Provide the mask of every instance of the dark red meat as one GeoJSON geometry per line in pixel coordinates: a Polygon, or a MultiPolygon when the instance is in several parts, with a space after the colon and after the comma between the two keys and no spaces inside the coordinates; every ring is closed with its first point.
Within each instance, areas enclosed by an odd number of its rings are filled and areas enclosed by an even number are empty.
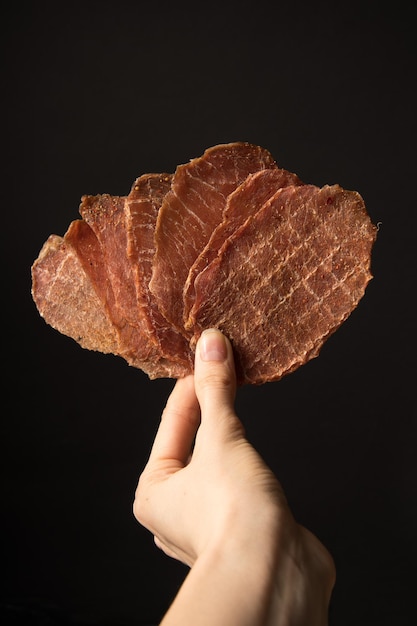
{"type": "Polygon", "coordinates": [[[229,238],[219,254],[195,280],[196,300],[190,316],[196,340],[203,329],[209,326],[219,327],[231,340],[237,353],[241,381],[257,384],[278,379],[295,369],[316,355],[327,337],[337,329],[359,302],[370,279],[369,262],[375,231],[367,216],[362,198],[355,192],[346,192],[337,185],[321,189],[310,185],[281,188],[263,207],[229,238]]]}
{"type": "Polygon", "coordinates": [[[275,193],[279,188],[291,185],[298,185],[302,184],[301,180],[294,174],[282,169],[276,168],[259,171],[250,175],[228,196],[222,216],[222,220],[212,232],[208,241],[190,268],[183,292],[184,322],[186,329],[193,329],[193,320],[188,318],[195,299],[194,282],[196,277],[217,255],[229,236],[252,215],[261,208],[265,201],[275,193]]]}
{"type": "MultiPolygon", "coordinates": [[[[117,329],[111,319],[103,297],[104,288],[97,288],[95,278],[99,273],[86,271],[85,263],[70,241],[56,235],[51,235],[42,248],[39,255],[32,268],[32,294],[38,309],[45,321],[64,334],[74,338],[83,348],[117,354],[119,349],[119,338],[117,329]]],[[[76,230],[82,239],[88,227],[85,223],[77,221],[72,223],[68,232],[76,230]]],[[[80,242],[80,247],[84,245],[85,240],[80,242]]]]}
{"type": "Polygon", "coordinates": [[[162,315],[148,286],[152,275],[153,260],[155,252],[154,234],[157,217],[163,199],[171,187],[172,176],[168,174],[146,174],[136,180],[126,201],[126,222],[128,242],[127,249],[127,255],[132,267],[136,289],[136,295],[141,317],[143,321],[143,333],[149,346],[149,354],[145,370],[152,378],[164,376],[177,377],[185,375],[192,369],[192,356],[190,352],[189,345],[182,335],[167,322],[166,318],[162,315]]]}
{"type": "Polygon", "coordinates": [[[81,218],[71,223],[64,237],[49,236],[32,268],[32,294],[39,311],[47,323],[89,349],[118,355],[151,377],[181,377],[193,371],[194,346],[204,327],[219,327],[233,343],[240,383],[258,384],[281,378],[318,354],[322,345],[356,307],[370,279],[371,250],[377,234],[359,194],[334,185],[320,188],[302,183],[296,175],[278,168],[268,151],[250,144],[236,143],[212,147],[203,156],[177,168],[175,174],[145,174],[136,180],[128,196],[83,196],[80,208],[81,218]]]}
{"type": "Polygon", "coordinates": [[[169,322],[182,333],[184,329],[183,292],[190,268],[209,239],[213,231],[221,221],[227,198],[248,175],[263,169],[277,167],[270,153],[263,149],[246,143],[232,143],[207,149],[203,156],[177,168],[173,179],[171,191],[165,197],[158,216],[155,233],[156,250],[152,277],[150,287],[160,310],[169,322]]]}

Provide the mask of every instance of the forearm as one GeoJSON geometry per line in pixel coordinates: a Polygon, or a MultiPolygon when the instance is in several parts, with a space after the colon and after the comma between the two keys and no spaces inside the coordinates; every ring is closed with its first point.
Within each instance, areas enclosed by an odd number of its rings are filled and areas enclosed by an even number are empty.
{"type": "Polygon", "coordinates": [[[274,573],[266,560],[260,561],[258,557],[253,559],[246,553],[232,554],[222,550],[210,550],[198,559],[189,573],[160,626],[232,626],[265,626],[274,591],[274,573]]]}
{"type": "Polygon", "coordinates": [[[326,626],[328,622],[328,612],[330,599],[336,576],[333,560],[328,552],[316,537],[303,527],[298,526],[291,542],[285,544],[276,572],[274,586],[269,605],[270,612],[265,626],[326,626]]]}
{"type": "Polygon", "coordinates": [[[256,539],[242,544],[237,550],[226,542],[220,547],[205,553],[195,563],[164,619],[161,626],[249,626],[326,626],[330,596],[334,581],[334,570],[327,552],[314,536],[300,528],[300,532],[285,539],[281,537],[279,544],[269,541],[261,542],[258,547],[256,539]]]}

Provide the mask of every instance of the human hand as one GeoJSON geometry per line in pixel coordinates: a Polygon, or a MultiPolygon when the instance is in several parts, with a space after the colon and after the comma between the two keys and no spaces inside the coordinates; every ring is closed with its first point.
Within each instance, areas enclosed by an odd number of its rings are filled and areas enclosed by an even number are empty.
{"type": "Polygon", "coordinates": [[[244,436],[244,428],[233,409],[236,387],[232,349],[226,338],[217,331],[205,332],[197,346],[194,376],[178,380],[165,408],[148,463],[140,479],[134,509],[138,520],[154,534],[157,545],[170,555],[192,566],[196,559],[205,549],[228,533],[240,523],[252,525],[254,516],[259,524],[259,516],[267,518],[277,508],[287,510],[284,494],[274,476],[244,436]]]}
{"type": "MultiPolygon", "coordinates": [[[[227,589],[222,605],[232,606],[233,593],[230,587],[235,580],[242,607],[244,588],[250,584],[252,602],[247,606],[239,619],[262,615],[261,621],[233,621],[233,610],[229,615],[230,623],[264,623],[321,625],[325,623],[329,599],[334,580],[334,567],[330,556],[320,542],[308,531],[295,522],[280,484],[261,458],[245,437],[243,426],[234,411],[236,384],[233,355],[230,343],[219,331],[209,330],[204,333],[196,345],[195,374],[177,382],[165,408],[148,462],[139,480],[134,506],[136,518],[154,534],[156,544],[167,554],[182,561],[201,574],[205,592],[210,598],[210,588],[218,594],[227,589]],[[291,621],[274,621],[277,614],[291,616],[291,621]],[[218,578],[210,583],[215,571],[218,578]],[[227,584],[221,584],[222,573],[227,584]]],[[[190,615],[190,607],[196,596],[203,602],[201,589],[196,581],[196,592],[186,604],[186,615],[190,615]]],[[[220,617],[212,615],[213,623],[220,617]]],[[[198,578],[198,572],[188,585],[198,578]]]]}

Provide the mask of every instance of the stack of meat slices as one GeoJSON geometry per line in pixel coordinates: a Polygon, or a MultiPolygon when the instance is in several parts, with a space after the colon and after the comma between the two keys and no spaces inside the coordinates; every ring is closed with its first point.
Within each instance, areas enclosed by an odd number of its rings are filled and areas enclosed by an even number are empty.
{"type": "Polygon", "coordinates": [[[377,234],[360,195],[336,185],[320,188],[302,183],[296,175],[278,167],[268,150],[243,142],[214,146],[171,174],[144,174],[136,180],[128,196],[83,196],[80,208],[81,219],[71,223],[65,237],[49,236],[32,268],[32,294],[39,312],[52,327],[76,340],[82,347],[121,356],[131,365],[142,369],[150,378],[183,376],[192,372],[194,346],[203,329],[217,326],[233,342],[239,382],[255,384],[277,380],[317,355],[325,340],[341,325],[362,298],[370,278],[371,250],[377,234]]]}

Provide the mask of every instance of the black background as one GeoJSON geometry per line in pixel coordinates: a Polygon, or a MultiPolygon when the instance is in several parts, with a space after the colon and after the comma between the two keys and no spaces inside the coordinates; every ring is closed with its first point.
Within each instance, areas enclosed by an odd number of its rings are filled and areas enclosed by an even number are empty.
{"type": "Polygon", "coordinates": [[[1,532],[5,579],[1,588],[4,624],[155,625],[169,605],[187,570],[155,549],[151,535],[137,524],[131,510],[136,481],[147,457],[172,381],[153,381],[118,358],[89,352],[47,326],[39,316],[30,296],[30,266],[50,233],[62,234],[76,217],[81,194],[126,194],[138,174],[170,171],[214,144],[231,141],[250,141],[269,149],[280,166],[296,172],[305,182],[338,184],[362,193],[373,221],[381,224],[373,258],[374,279],[356,310],[324,347],[319,357],[278,383],[240,390],[236,404],[251,440],[281,480],[297,519],[318,535],[335,557],[338,575],[330,609],[330,626],[404,626],[415,623],[416,479],[415,323],[414,318],[416,211],[416,47],[413,3],[333,3],[243,2],[236,3],[38,2],[3,7],[2,48],[5,62],[2,83],[3,116],[2,255],[3,374],[1,532]]]}

